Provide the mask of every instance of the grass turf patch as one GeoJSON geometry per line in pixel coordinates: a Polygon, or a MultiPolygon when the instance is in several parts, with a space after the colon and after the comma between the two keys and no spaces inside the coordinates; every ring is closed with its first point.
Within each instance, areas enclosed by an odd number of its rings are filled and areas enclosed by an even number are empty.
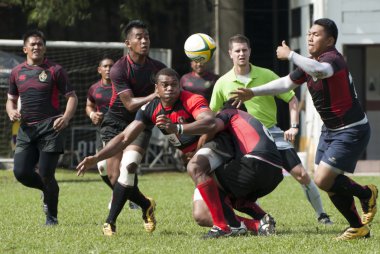
{"type": "MultiPolygon", "coordinates": [[[[139,187],[144,194],[155,199],[157,203],[156,217],[158,222],[156,231],[151,234],[144,232],[141,210],[131,210],[125,206],[117,221],[117,235],[111,238],[102,236],[101,228],[108,214],[108,206],[112,193],[96,173],[88,173],[83,177],[77,177],[74,171],[59,170],[56,175],[60,188],[59,213],[59,225],[55,227],[47,227],[43,225],[45,221],[39,191],[25,187],[16,181],[12,171],[1,171],[0,172],[0,242],[0,253],[210,253],[214,252],[225,253],[379,253],[380,247],[380,218],[376,216],[371,226],[372,237],[366,240],[358,240],[347,242],[338,242],[332,239],[348,226],[345,220],[333,206],[325,193],[321,192],[325,209],[335,223],[331,227],[318,224],[314,211],[306,199],[300,185],[292,177],[286,177],[276,190],[266,197],[259,200],[260,205],[276,219],[278,235],[269,237],[248,236],[211,240],[200,240],[201,236],[209,230],[197,226],[192,218],[192,196],[194,187],[189,176],[185,173],[170,172],[145,174],[139,177],[139,187]]],[[[373,183],[380,187],[380,177],[353,177],[361,184],[373,183]]]]}

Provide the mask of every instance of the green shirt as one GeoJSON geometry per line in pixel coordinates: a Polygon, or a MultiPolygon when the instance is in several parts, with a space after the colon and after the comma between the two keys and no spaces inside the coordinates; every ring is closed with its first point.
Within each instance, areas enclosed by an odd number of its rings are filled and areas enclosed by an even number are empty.
{"type": "MultiPolygon", "coordinates": [[[[223,106],[224,102],[230,98],[230,93],[240,87],[250,88],[262,85],[279,78],[275,73],[267,69],[255,66],[251,64],[251,69],[249,75],[249,80],[246,85],[237,79],[234,69],[232,69],[224,75],[218,79],[214,87],[210,103],[210,108],[215,112],[219,111],[223,106]]],[[[249,113],[259,120],[265,127],[269,128],[277,124],[277,109],[275,100],[273,96],[257,96],[244,103],[249,113]]],[[[275,96],[288,103],[293,98],[295,94],[292,90],[281,94],[275,96]]]]}

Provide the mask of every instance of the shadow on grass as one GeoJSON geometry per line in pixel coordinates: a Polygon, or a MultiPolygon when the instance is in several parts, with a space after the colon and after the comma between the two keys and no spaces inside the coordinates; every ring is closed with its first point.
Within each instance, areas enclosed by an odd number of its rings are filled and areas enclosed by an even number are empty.
{"type": "Polygon", "coordinates": [[[300,229],[288,230],[278,230],[276,235],[279,236],[284,235],[282,236],[298,234],[313,235],[330,235],[337,234],[341,233],[342,230],[329,228],[321,228],[317,227],[314,229],[313,229],[310,228],[298,230],[300,229]]]}
{"type": "Polygon", "coordinates": [[[57,180],[58,183],[84,183],[82,182],[86,183],[89,182],[87,183],[94,182],[99,182],[103,180],[99,177],[99,179],[87,179],[83,178],[73,179],[69,179],[57,180]]]}

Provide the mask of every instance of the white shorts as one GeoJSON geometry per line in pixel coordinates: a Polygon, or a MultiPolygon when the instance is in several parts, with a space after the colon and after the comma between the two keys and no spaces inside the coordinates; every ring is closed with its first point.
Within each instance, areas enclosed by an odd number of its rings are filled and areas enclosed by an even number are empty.
{"type": "Polygon", "coordinates": [[[195,155],[201,155],[207,157],[208,160],[210,165],[211,171],[211,172],[224,163],[224,159],[219,155],[209,148],[202,148],[198,150],[195,155]]]}

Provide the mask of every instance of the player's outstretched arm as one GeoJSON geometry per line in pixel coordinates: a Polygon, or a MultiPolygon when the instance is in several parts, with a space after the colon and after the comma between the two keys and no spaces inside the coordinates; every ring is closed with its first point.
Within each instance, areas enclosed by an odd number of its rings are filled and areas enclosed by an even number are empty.
{"type": "Polygon", "coordinates": [[[85,158],[78,164],[77,168],[77,175],[83,175],[85,171],[94,166],[98,162],[109,158],[124,150],[128,145],[134,141],[137,137],[146,127],[144,123],[135,119],[134,121],[127,126],[123,132],[119,134],[109,141],[105,147],[93,156],[89,156],[85,158]]]}

